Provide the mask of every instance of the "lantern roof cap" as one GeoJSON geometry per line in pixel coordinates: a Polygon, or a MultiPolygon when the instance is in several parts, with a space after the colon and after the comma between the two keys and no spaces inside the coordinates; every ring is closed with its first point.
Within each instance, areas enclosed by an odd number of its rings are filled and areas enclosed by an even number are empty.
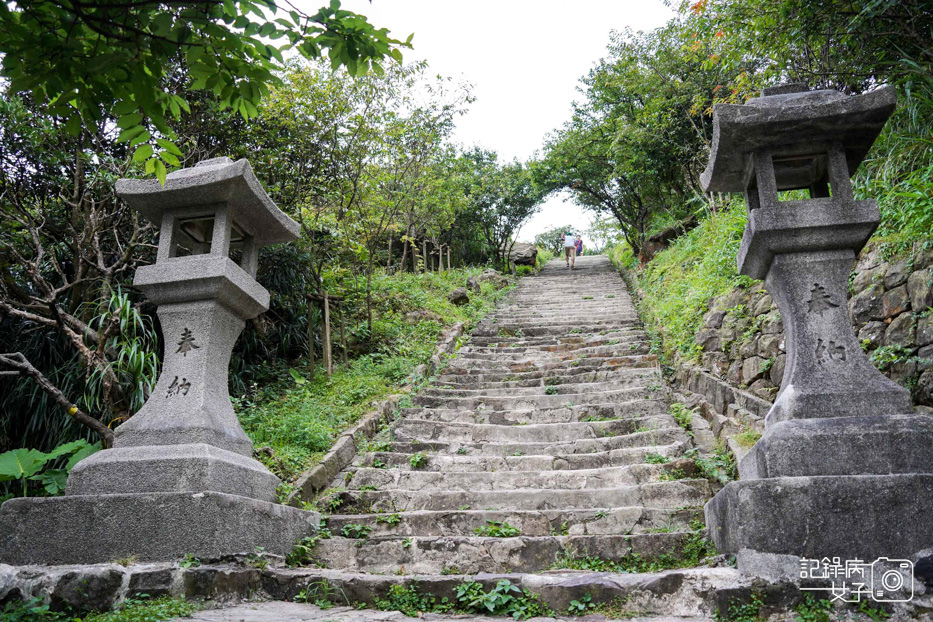
{"type": "Polygon", "coordinates": [[[780,156],[819,155],[835,144],[841,145],[845,152],[849,174],[853,174],[868,152],[896,105],[895,87],[889,85],[861,95],[851,96],[832,90],[807,90],[803,84],[789,84],[763,90],[762,96],[750,99],[745,105],[717,104],[713,106],[713,135],[711,153],[707,167],[701,176],[702,187],[709,192],[740,192],[746,189],[751,169],[751,158],[755,152],[768,151],[780,156]]]}
{"type": "Polygon", "coordinates": [[[202,161],[193,167],[180,169],[169,174],[163,187],[157,180],[119,179],[116,185],[116,193],[145,218],[158,226],[166,209],[201,208],[210,205],[227,205],[234,222],[252,236],[260,246],[291,241],[299,237],[300,225],[277,207],[262,187],[247,160],[241,159],[235,162],[225,156],[202,161]]]}

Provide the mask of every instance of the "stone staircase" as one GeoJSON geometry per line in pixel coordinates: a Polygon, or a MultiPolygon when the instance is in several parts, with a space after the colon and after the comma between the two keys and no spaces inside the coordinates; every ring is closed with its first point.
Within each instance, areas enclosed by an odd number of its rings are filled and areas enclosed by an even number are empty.
{"type": "MultiPolygon", "coordinates": [[[[332,537],[317,540],[313,556],[327,580],[359,593],[361,583],[383,593],[387,577],[416,577],[421,586],[505,575],[518,585],[536,584],[531,575],[548,577],[539,588],[572,578],[568,595],[616,598],[635,586],[646,595],[655,574],[611,580],[606,573],[574,571],[574,560],[597,560],[622,566],[631,561],[677,560],[695,538],[704,503],[713,495],[708,480],[685,477],[693,462],[681,459],[693,441],[668,412],[669,393],[627,290],[606,257],[580,257],[573,272],[556,259],[538,275],[522,279],[508,298],[476,328],[471,338],[431,383],[413,398],[392,426],[350,465],[318,501],[332,537]]],[[[677,571],[676,591],[693,590],[695,596],[682,602],[702,603],[717,578],[696,570],[677,571]]],[[[670,598],[671,589],[654,589],[658,593],[639,605],[643,611],[671,614],[671,608],[649,603],[670,598]]],[[[699,604],[678,615],[698,612],[699,604]]],[[[732,569],[703,569],[710,574],[732,569]]]]}

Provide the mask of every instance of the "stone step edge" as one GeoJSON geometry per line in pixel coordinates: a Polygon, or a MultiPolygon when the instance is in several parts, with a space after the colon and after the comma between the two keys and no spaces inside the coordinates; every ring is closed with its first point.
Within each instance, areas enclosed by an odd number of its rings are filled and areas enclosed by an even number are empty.
{"type": "MultiPolygon", "coordinates": [[[[306,470],[296,479],[293,490],[287,497],[284,504],[300,508],[303,501],[310,501],[316,493],[327,488],[336,476],[353,461],[357,454],[358,446],[372,439],[381,428],[389,424],[393,413],[398,409],[399,402],[403,397],[415,394],[417,387],[412,383],[375,405],[370,412],[362,416],[354,426],[344,431],[318,463],[306,470]]],[[[457,348],[464,331],[464,323],[458,322],[442,333],[428,362],[419,366],[414,377],[428,378],[445,364],[447,356],[453,353],[457,348]]]]}
{"type": "Polygon", "coordinates": [[[117,565],[0,567],[0,576],[15,584],[25,600],[35,597],[47,602],[55,593],[64,605],[83,607],[89,603],[85,591],[73,589],[76,579],[96,586],[94,608],[105,611],[143,591],[153,597],[168,596],[219,603],[265,600],[294,602],[301,591],[326,588],[334,605],[376,607],[376,600],[386,600],[393,587],[456,602],[456,588],[464,582],[475,581],[488,593],[502,579],[532,594],[560,614],[567,611],[571,601],[584,599],[588,593],[594,604],[626,601],[633,596],[632,614],[665,615],[687,620],[713,620],[717,611],[728,611],[729,604],[749,602],[756,595],[770,611],[793,609],[806,594],[792,581],[771,581],[746,577],[734,568],[708,566],[629,574],[565,570],[536,573],[484,573],[472,575],[377,575],[326,569],[281,567],[281,560],[271,559],[268,568],[260,569],[243,563],[205,564],[183,569],[176,563],[148,563],[125,566],[117,565]]]}
{"type": "MultiPolygon", "coordinates": [[[[668,508],[647,508],[640,506],[627,506],[615,508],[562,509],[538,510],[466,510],[448,511],[424,510],[383,513],[332,514],[321,520],[334,533],[339,535],[339,527],[350,524],[372,525],[377,533],[369,538],[386,537],[447,537],[451,535],[468,536],[476,534],[473,528],[466,533],[428,534],[419,535],[405,530],[409,523],[443,521],[453,526],[459,521],[468,525],[484,526],[494,522],[515,522],[523,525],[525,521],[546,521],[549,525],[574,522],[569,527],[593,523],[614,515],[639,514],[635,527],[643,520],[649,520],[655,516],[667,516],[671,525],[677,520],[684,519],[685,528],[677,531],[685,531],[693,520],[703,522],[703,506],[668,508]]],[[[567,533],[566,536],[611,535],[604,532],[588,533],[567,533]]],[[[651,533],[652,526],[642,530],[618,535],[633,535],[651,533]]],[[[535,537],[534,533],[525,536],[535,537]]]]}
{"type": "MultiPolygon", "coordinates": [[[[790,609],[805,595],[791,583],[754,583],[732,568],[702,567],[670,570],[655,573],[635,573],[629,574],[564,570],[539,573],[484,573],[472,575],[379,575],[324,569],[270,569],[251,577],[250,587],[274,600],[294,600],[299,593],[317,588],[327,592],[335,605],[373,608],[389,598],[391,590],[403,589],[432,597],[439,603],[445,598],[450,602],[456,602],[456,588],[463,583],[473,581],[481,584],[487,593],[505,579],[536,597],[559,614],[567,611],[572,600],[588,599],[595,604],[621,602],[638,597],[632,608],[632,615],[673,615],[694,620],[714,620],[718,611],[727,611],[731,602],[746,602],[756,595],[767,605],[790,609]]],[[[198,581],[202,589],[213,589],[213,594],[224,587],[224,578],[218,572],[205,569],[201,574],[215,579],[198,581]]]]}

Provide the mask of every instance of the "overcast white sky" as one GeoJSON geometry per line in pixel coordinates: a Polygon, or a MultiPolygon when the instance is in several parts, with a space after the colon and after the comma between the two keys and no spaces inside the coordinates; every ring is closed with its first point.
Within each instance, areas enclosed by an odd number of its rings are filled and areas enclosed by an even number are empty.
{"type": "MultiPolygon", "coordinates": [[[[472,0],[456,2],[439,0],[343,0],[343,8],[366,15],[375,26],[389,28],[394,38],[403,39],[414,32],[413,49],[405,51],[406,60],[428,60],[432,70],[445,76],[462,77],[472,83],[477,99],[466,116],[459,118],[455,139],[467,145],[477,144],[496,151],[502,160],[527,159],[542,145],[545,135],[569,118],[571,102],[579,97],[576,88],[579,80],[605,52],[611,29],[647,30],[663,25],[674,13],[659,0],[472,0]]],[[[592,217],[564,197],[554,196],[547,201],[539,214],[525,225],[518,238],[531,241],[537,233],[562,224],[586,228],[592,217]]],[[[320,0],[301,0],[295,3],[312,13],[324,2],[320,0]]]]}

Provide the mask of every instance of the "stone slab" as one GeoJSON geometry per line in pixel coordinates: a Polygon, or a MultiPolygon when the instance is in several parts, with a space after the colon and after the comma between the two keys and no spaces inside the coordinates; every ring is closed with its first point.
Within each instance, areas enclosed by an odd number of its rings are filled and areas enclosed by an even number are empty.
{"type": "Polygon", "coordinates": [[[791,477],[731,482],[705,505],[706,522],[712,539],[720,553],[736,554],[743,548],[766,553],[789,554],[811,558],[838,557],[845,559],[910,558],[933,543],[933,475],[927,474],[791,477]]]}
{"type": "Polygon", "coordinates": [[[77,464],[69,475],[66,495],[81,495],[156,492],[195,492],[210,491],[248,497],[272,503],[280,480],[257,460],[203,443],[189,444],[115,448],[98,452],[77,464]]]}
{"type": "Polygon", "coordinates": [[[197,493],[152,493],[96,495],[12,499],[0,506],[0,562],[10,564],[45,564],[104,563],[135,556],[139,561],[166,561],[183,558],[188,553],[205,560],[254,551],[260,545],[270,554],[285,555],[298,539],[315,531],[320,522],[320,514],[239,496],[210,492],[197,493]]]}
{"type": "Polygon", "coordinates": [[[763,436],[739,463],[740,480],[782,477],[909,473],[933,473],[933,418],[913,415],[892,416],[844,417],[828,419],[806,419],[788,420],[769,426],[763,436]]]}
{"type": "MultiPolygon", "coordinates": [[[[351,607],[336,607],[322,609],[314,605],[282,602],[266,602],[264,603],[247,603],[228,608],[210,610],[198,612],[185,619],[195,622],[405,622],[413,619],[398,611],[357,610],[351,607]]],[[[500,622],[507,618],[470,615],[447,615],[428,613],[419,614],[418,618],[425,620],[447,621],[500,622]]],[[[706,618],[696,618],[662,616],[630,617],[631,622],[684,622],[701,621],[706,618]]],[[[531,617],[528,622],[553,622],[579,620],[579,617],[565,616],[554,617],[531,617]]]]}

